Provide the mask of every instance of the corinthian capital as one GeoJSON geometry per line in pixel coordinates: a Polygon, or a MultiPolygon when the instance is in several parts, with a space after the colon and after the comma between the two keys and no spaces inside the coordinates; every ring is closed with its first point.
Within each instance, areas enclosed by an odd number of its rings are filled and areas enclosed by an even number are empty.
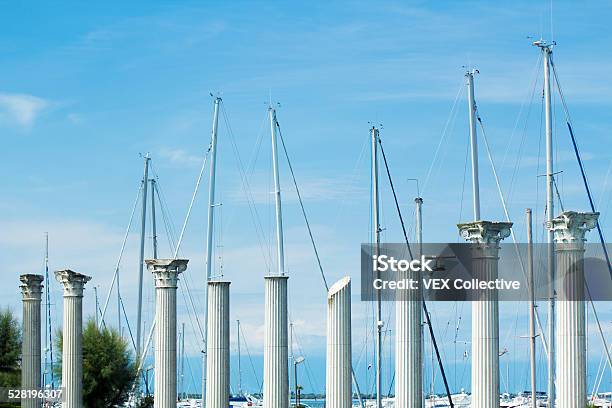
{"type": "Polygon", "coordinates": [[[466,240],[474,243],[489,244],[497,245],[502,240],[510,235],[512,224],[514,223],[508,222],[474,221],[476,222],[463,223],[457,225],[459,229],[461,236],[466,240]]]}
{"type": "Polygon", "coordinates": [[[581,243],[586,241],[585,236],[586,232],[594,228],[597,224],[599,213],[585,212],[565,211],[551,221],[546,222],[546,227],[554,232],[554,238],[556,243],[581,243]]]}

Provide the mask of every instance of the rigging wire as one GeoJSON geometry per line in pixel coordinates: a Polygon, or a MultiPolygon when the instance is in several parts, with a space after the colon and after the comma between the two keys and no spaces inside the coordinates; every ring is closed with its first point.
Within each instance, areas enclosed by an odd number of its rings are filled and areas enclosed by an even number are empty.
{"type": "MultiPolygon", "coordinates": [[[[483,123],[479,112],[476,110],[477,120],[480,126],[485,144],[487,155],[492,168],[493,173],[502,206],[505,216],[507,222],[510,222],[510,217],[505,198],[504,197],[500,181],[492,156],[490,147],[483,123]]],[[[516,256],[519,262],[520,267],[524,277],[528,281],[526,272],[522,257],[521,258],[516,237],[513,228],[510,228],[511,238],[512,238],[516,256]]],[[[535,311],[536,322],[541,332],[542,332],[541,337],[545,352],[548,354],[548,350],[546,340],[543,334],[543,329],[541,324],[537,309],[535,311]]]]}
{"type": "MultiPolygon", "coordinates": [[[[427,306],[425,301],[422,301],[422,305],[426,318],[429,329],[430,335],[435,351],[441,373],[449,402],[451,408],[453,408],[454,404],[451,397],[451,394],[439,349],[436,341],[427,306]]],[[[387,160],[380,136],[378,140],[390,186],[393,195],[396,208],[398,214],[407,248],[411,258],[413,258],[412,252],[408,238],[404,220],[401,211],[395,190],[387,160]]]]}
{"type": "MultiPolygon", "coordinates": [[[[592,212],[595,212],[595,207],[591,192],[585,171],[571,124],[571,119],[564,95],[561,88],[556,69],[556,67],[551,58],[551,65],[553,69],[554,79],[559,93],[566,119],[567,124],[574,150],[581,174],[592,212]]],[[[603,251],[607,262],[610,275],[612,279],[612,266],[610,262],[610,258],[606,246],[602,230],[598,220],[596,224],[603,251]]]]}
{"type": "Polygon", "coordinates": [[[130,216],[128,224],[124,236],[118,259],[116,264],[115,269],[109,290],[102,311],[100,320],[100,324],[105,324],[104,319],[105,314],[109,303],[112,290],[118,277],[120,267],[126,244],[131,228],[136,208],[143,190],[143,183],[139,182],[139,187],[130,216]]]}
{"type": "Polygon", "coordinates": [[[282,133],[280,125],[277,119],[276,124],[278,129],[282,147],[285,154],[292,179],[297,195],[301,210],[308,232],[309,236],[312,246],[317,262],[320,273],[326,290],[329,291],[329,286],[325,276],[321,261],[317,247],[315,243],[314,237],[312,231],[307,215],[299,188],[296,179],[295,175],[282,133]]]}
{"type": "MultiPolygon", "coordinates": [[[[571,124],[571,119],[565,99],[558,77],[555,64],[553,63],[551,58],[551,65],[553,69],[554,78],[560,97],[566,118],[566,121],[571,138],[574,150],[580,169],[583,181],[587,194],[592,212],[595,212],[594,204],[587,178],[585,171],[571,124]]],[[[587,282],[585,280],[585,285],[589,299],[602,341],[602,344],[605,350],[608,359],[608,363],[612,370],[612,357],[604,334],[601,325],[587,282]]],[[[612,267],[600,224],[598,220],[597,220],[596,224],[603,252],[607,262],[610,275],[612,276],[612,267]]]]}
{"type": "Polygon", "coordinates": [[[197,178],[196,183],[194,190],[183,224],[174,252],[174,257],[176,260],[183,238],[191,213],[199,188],[210,151],[211,151],[211,146],[210,144],[205,154],[199,174],[197,178]]]}
{"type": "Polygon", "coordinates": [[[238,164],[238,168],[242,183],[242,187],[247,199],[248,206],[251,213],[251,219],[254,224],[255,230],[261,251],[268,270],[271,270],[273,263],[271,257],[271,255],[266,253],[264,242],[265,242],[265,235],[260,216],[256,206],[254,198],[248,179],[243,162],[239,153],[232,128],[231,127],[228,115],[223,102],[221,105],[221,110],[232,147],[235,156],[238,164]]]}
{"type": "Polygon", "coordinates": [[[437,147],[435,151],[433,160],[432,160],[426,176],[425,181],[423,185],[423,195],[428,187],[428,185],[432,171],[441,147],[447,135],[447,131],[454,115],[453,114],[455,110],[457,104],[462,90],[465,85],[463,80],[462,80],[456,95],[455,99],[448,117],[445,124],[442,134],[437,147]]]}
{"type": "Polygon", "coordinates": [[[262,383],[260,382],[258,377],[254,366],[253,363],[251,355],[242,326],[241,324],[240,329],[240,331],[242,335],[242,339],[246,349],[249,360],[250,365],[260,393],[262,392],[262,383]]]}

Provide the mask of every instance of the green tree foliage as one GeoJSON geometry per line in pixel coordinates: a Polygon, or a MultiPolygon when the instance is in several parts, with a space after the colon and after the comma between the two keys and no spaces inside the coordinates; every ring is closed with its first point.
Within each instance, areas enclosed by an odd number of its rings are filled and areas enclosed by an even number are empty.
{"type": "Polygon", "coordinates": [[[5,387],[16,387],[20,386],[21,378],[20,366],[21,348],[21,325],[13,315],[9,308],[0,310],[0,386],[5,387]]]}
{"type": "MultiPolygon", "coordinates": [[[[102,408],[118,406],[127,401],[129,392],[136,377],[137,365],[133,359],[127,343],[115,329],[107,328],[98,329],[94,320],[89,318],[83,331],[83,393],[84,405],[89,408],[102,408]]],[[[58,332],[57,341],[60,351],[62,346],[62,333],[58,332]]],[[[58,374],[61,374],[61,361],[60,361],[58,374]]]]}

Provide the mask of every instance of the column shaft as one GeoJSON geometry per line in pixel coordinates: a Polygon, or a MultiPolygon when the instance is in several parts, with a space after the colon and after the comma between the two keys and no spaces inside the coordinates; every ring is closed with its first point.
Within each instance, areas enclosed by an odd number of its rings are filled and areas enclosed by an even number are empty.
{"type": "Polygon", "coordinates": [[[573,211],[565,211],[558,216],[547,222],[547,228],[554,233],[556,257],[556,279],[554,283],[557,299],[557,321],[555,333],[555,339],[557,346],[556,370],[557,408],[581,408],[585,406],[587,397],[586,386],[586,349],[585,298],[584,245],[586,232],[596,227],[599,213],[581,213],[573,211]]]}
{"type": "MultiPolygon", "coordinates": [[[[499,317],[498,294],[497,290],[481,290],[476,295],[476,299],[472,303],[472,352],[471,385],[472,391],[471,408],[496,408],[500,407],[499,392],[500,379],[499,368],[499,317]]],[[[492,281],[498,278],[498,258],[500,241],[510,235],[512,222],[494,222],[481,220],[458,225],[462,236],[471,243],[472,259],[472,277],[484,281],[492,281]]]]}
{"type": "Polygon", "coordinates": [[[147,267],[153,274],[156,290],[156,308],[155,321],[156,325],[155,342],[155,359],[154,408],[175,408],[177,401],[177,325],[176,321],[177,311],[176,293],[178,285],[178,275],[186,269],[188,260],[182,259],[155,259],[146,261],[147,267]]]}
{"type": "MultiPolygon", "coordinates": [[[[39,275],[22,275],[20,279],[22,283],[21,287],[23,298],[23,314],[22,321],[23,327],[21,381],[21,385],[22,389],[37,389],[41,387],[41,305],[42,287],[43,276],[39,275]]],[[[41,407],[41,400],[34,398],[28,398],[21,401],[22,407],[31,408],[41,407]]]]}
{"type": "MultiPolygon", "coordinates": [[[[499,407],[499,388],[500,384],[499,369],[499,325],[498,294],[496,290],[490,290],[480,294],[479,300],[472,302],[472,369],[471,373],[472,395],[471,408],[486,408],[499,407]]],[[[476,244],[474,250],[479,254],[474,254],[473,263],[474,274],[481,280],[496,280],[498,273],[498,249],[497,245],[476,244]]]]}
{"type": "Polygon", "coordinates": [[[82,385],[83,379],[82,364],[83,366],[82,341],[82,297],[73,296],[65,297],[64,302],[63,329],[62,360],[62,387],[64,387],[65,399],[64,408],[74,408],[83,407],[83,389],[82,385]]]}
{"type": "Polygon", "coordinates": [[[265,323],[264,346],[264,406],[278,408],[288,408],[289,399],[288,394],[288,343],[287,310],[287,276],[266,276],[265,281],[265,323]]]}
{"type": "Polygon", "coordinates": [[[352,379],[351,375],[352,363],[351,328],[351,286],[349,277],[345,277],[333,285],[330,289],[328,295],[327,340],[326,383],[326,408],[352,408],[352,379]]]}
{"type": "Polygon", "coordinates": [[[557,402],[557,408],[573,408],[585,406],[587,397],[586,388],[586,377],[585,306],[582,293],[584,285],[583,254],[583,243],[577,244],[556,244],[557,285],[556,292],[560,295],[557,304],[557,323],[556,330],[557,358],[556,362],[557,402]]]}
{"type": "Polygon", "coordinates": [[[207,371],[206,408],[227,408],[229,404],[230,376],[230,339],[229,332],[230,290],[230,282],[210,281],[208,284],[208,319],[207,342],[207,371]]]}
{"type": "Polygon", "coordinates": [[[70,270],[55,271],[56,279],[64,285],[64,297],[62,351],[62,382],[64,401],[61,406],[64,408],[79,408],[83,407],[83,361],[82,338],[82,302],[84,285],[92,278],[70,270]]]}
{"type": "Polygon", "coordinates": [[[156,325],[155,348],[155,371],[154,404],[156,408],[160,407],[167,408],[176,406],[177,393],[176,370],[177,365],[176,314],[176,288],[158,287],[156,291],[156,325]]]}
{"type": "MultiPolygon", "coordinates": [[[[422,359],[422,298],[419,291],[413,290],[402,290],[397,292],[396,305],[396,344],[395,367],[396,376],[395,387],[395,402],[397,407],[416,407],[420,408],[423,404],[422,359]]],[[[401,273],[399,279],[409,278],[408,274],[401,273]]]]}

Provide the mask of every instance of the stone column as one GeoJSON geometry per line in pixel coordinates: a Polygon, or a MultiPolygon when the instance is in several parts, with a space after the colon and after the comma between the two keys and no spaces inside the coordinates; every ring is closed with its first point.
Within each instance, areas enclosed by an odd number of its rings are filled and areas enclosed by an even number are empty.
{"type": "Polygon", "coordinates": [[[264,354],[264,387],[263,402],[265,407],[288,408],[289,401],[288,378],[288,341],[287,296],[287,283],[288,277],[284,275],[265,276],[265,313],[264,354]]]}
{"type": "Polygon", "coordinates": [[[91,278],[91,277],[69,270],[61,270],[55,272],[55,276],[58,281],[63,284],[64,288],[62,355],[62,388],[64,388],[64,401],[61,406],[64,408],[79,408],[83,407],[83,375],[82,366],[83,362],[82,345],[82,302],[84,286],[91,278]]]}
{"type": "Polygon", "coordinates": [[[351,288],[350,277],[344,277],[333,285],[329,290],[328,295],[327,340],[326,385],[326,408],[352,408],[352,370],[351,321],[351,288]]]}
{"type": "MultiPolygon", "coordinates": [[[[422,353],[423,349],[422,338],[422,290],[398,290],[396,294],[396,305],[395,340],[396,344],[395,363],[395,401],[397,407],[421,407],[423,403],[423,388],[422,375],[423,365],[422,353]]],[[[398,279],[420,279],[420,274],[398,272],[398,279]]]]}
{"type": "MultiPolygon", "coordinates": [[[[20,276],[23,305],[23,312],[22,321],[23,329],[22,352],[21,377],[21,385],[22,389],[37,389],[41,387],[41,304],[43,275],[25,274],[20,276]]],[[[41,401],[35,398],[21,399],[21,407],[32,408],[41,407],[41,401]]]]}
{"type": "Polygon", "coordinates": [[[176,294],[179,274],[186,270],[188,259],[153,259],[145,261],[148,269],[153,273],[156,291],[156,303],[155,322],[156,326],[155,341],[155,359],[154,408],[175,408],[177,400],[177,328],[176,319],[177,311],[176,294]]]}
{"type": "Polygon", "coordinates": [[[230,282],[222,281],[208,281],[208,318],[207,341],[207,373],[206,408],[227,408],[229,404],[230,378],[230,352],[229,347],[230,343],[229,328],[230,294],[230,282]]]}
{"type": "Polygon", "coordinates": [[[557,273],[555,283],[555,290],[557,297],[557,311],[556,340],[557,348],[556,371],[557,397],[556,408],[569,408],[584,407],[587,396],[586,389],[586,337],[585,314],[584,265],[584,251],[585,233],[596,226],[599,213],[582,213],[567,211],[547,223],[547,228],[554,232],[557,273]]]}
{"type": "MultiPolygon", "coordinates": [[[[496,290],[489,290],[480,292],[477,300],[472,302],[472,356],[471,377],[472,397],[471,408],[494,408],[500,406],[499,393],[500,384],[499,367],[499,315],[498,294],[496,290]]],[[[473,274],[480,280],[495,280],[498,276],[499,244],[501,240],[509,236],[512,223],[505,222],[476,221],[469,223],[459,224],[458,227],[463,238],[472,243],[472,266],[473,274]]]]}

